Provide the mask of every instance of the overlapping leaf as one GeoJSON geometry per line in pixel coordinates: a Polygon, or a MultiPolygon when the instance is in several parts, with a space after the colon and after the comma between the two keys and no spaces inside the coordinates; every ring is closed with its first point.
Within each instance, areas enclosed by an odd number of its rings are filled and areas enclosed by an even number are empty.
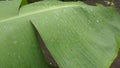
{"type": "MultiPolygon", "coordinates": [[[[119,47],[118,48],[120,41],[120,21],[119,19],[120,15],[112,8],[108,8],[101,6],[92,6],[86,5],[80,2],[68,2],[70,3],[62,2],[37,2],[39,3],[35,3],[25,6],[23,6],[20,10],[19,15],[16,16],[14,15],[8,18],[5,14],[6,19],[1,18],[0,25],[0,67],[5,68],[49,68],[48,64],[46,64],[39,45],[37,40],[37,36],[35,30],[33,26],[34,25],[36,29],[37,29],[45,44],[60,68],[109,68],[109,67],[117,55],[117,54],[119,47]],[[33,25],[31,23],[32,21],[33,25]]],[[[8,9],[4,8],[2,9],[6,10],[8,9]]],[[[11,10],[7,10],[11,12],[13,11],[11,10]]],[[[16,12],[13,13],[16,14],[16,12]]]]}

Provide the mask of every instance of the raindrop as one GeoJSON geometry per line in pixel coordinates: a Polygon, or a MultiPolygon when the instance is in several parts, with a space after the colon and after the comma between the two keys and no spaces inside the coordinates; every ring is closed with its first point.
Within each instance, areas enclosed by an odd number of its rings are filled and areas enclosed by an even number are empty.
{"type": "Polygon", "coordinates": [[[57,26],[59,27],[60,25],[58,22],[57,26]]]}
{"type": "Polygon", "coordinates": [[[99,20],[96,20],[97,23],[99,23],[99,20]]]}
{"type": "Polygon", "coordinates": [[[91,12],[94,12],[92,11],[94,10],[90,9],[91,12]]]}
{"type": "Polygon", "coordinates": [[[21,58],[21,56],[18,56],[18,58],[21,58]]]}
{"type": "Polygon", "coordinates": [[[22,45],[26,44],[24,43],[23,41],[22,45]]]}
{"type": "Polygon", "coordinates": [[[10,53],[7,54],[10,55],[10,53]]]}
{"type": "Polygon", "coordinates": [[[87,24],[89,25],[91,23],[88,22],[87,24]]]}
{"type": "Polygon", "coordinates": [[[49,40],[52,42],[55,40],[53,39],[49,40]]]}
{"type": "Polygon", "coordinates": [[[91,8],[89,11],[88,9],[88,13],[92,13],[93,11],[91,8]]]}
{"type": "Polygon", "coordinates": [[[68,32],[71,33],[73,31],[69,30],[68,32]]]}
{"type": "Polygon", "coordinates": [[[13,56],[17,55],[15,54],[17,53],[13,53],[13,56]]]}
{"type": "Polygon", "coordinates": [[[88,20],[88,24],[92,23],[90,22],[92,21],[88,20]]]}
{"type": "Polygon", "coordinates": [[[88,22],[91,22],[89,19],[88,22]]]}
{"type": "Polygon", "coordinates": [[[76,43],[80,41],[79,40],[75,40],[76,43]]]}
{"type": "Polygon", "coordinates": [[[91,11],[88,11],[88,13],[91,13],[91,11]]]}
{"type": "Polygon", "coordinates": [[[17,44],[17,41],[12,42],[15,44],[17,44]]]}
{"type": "Polygon", "coordinates": [[[71,36],[72,37],[74,37],[73,33],[71,36]]]}

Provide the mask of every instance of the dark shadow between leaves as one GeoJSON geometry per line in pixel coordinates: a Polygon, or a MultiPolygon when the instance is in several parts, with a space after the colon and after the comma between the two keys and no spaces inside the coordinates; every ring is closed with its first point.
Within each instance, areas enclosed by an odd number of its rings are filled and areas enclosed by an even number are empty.
{"type": "Polygon", "coordinates": [[[111,65],[110,68],[120,68],[120,49],[118,55],[114,61],[111,65]]]}
{"type": "MultiPolygon", "coordinates": [[[[44,57],[47,63],[48,64],[54,68],[59,68],[58,64],[56,62],[47,48],[39,33],[33,24],[32,24],[37,34],[37,37],[42,51],[44,57]]],[[[120,68],[120,49],[117,57],[116,57],[114,61],[111,65],[110,68],[120,68]]]]}
{"type": "Polygon", "coordinates": [[[49,65],[53,67],[51,68],[59,68],[58,64],[56,62],[47,48],[43,40],[42,41],[42,36],[41,38],[40,34],[35,26],[32,24],[34,28],[36,33],[37,33],[37,38],[39,43],[44,57],[46,62],[48,63],[46,64],[50,64],[49,65]]]}

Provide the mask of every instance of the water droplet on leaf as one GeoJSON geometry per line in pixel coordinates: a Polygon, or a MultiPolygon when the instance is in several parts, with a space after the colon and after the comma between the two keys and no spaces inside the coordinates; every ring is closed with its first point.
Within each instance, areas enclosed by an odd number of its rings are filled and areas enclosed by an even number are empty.
{"type": "Polygon", "coordinates": [[[97,23],[99,23],[99,20],[96,20],[97,23]]]}
{"type": "Polygon", "coordinates": [[[17,44],[17,41],[12,42],[15,44],[17,44]]]}

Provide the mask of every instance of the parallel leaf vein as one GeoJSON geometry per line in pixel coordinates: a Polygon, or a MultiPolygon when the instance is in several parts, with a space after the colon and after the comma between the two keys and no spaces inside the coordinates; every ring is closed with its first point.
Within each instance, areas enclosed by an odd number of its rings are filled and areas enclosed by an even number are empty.
{"type": "Polygon", "coordinates": [[[65,8],[72,7],[79,7],[79,5],[65,5],[63,6],[59,6],[48,8],[40,10],[38,10],[34,12],[27,13],[22,15],[15,16],[10,18],[5,19],[0,21],[0,23],[3,22],[4,22],[16,19],[28,16],[33,15],[39,13],[45,12],[53,10],[65,8]]]}

